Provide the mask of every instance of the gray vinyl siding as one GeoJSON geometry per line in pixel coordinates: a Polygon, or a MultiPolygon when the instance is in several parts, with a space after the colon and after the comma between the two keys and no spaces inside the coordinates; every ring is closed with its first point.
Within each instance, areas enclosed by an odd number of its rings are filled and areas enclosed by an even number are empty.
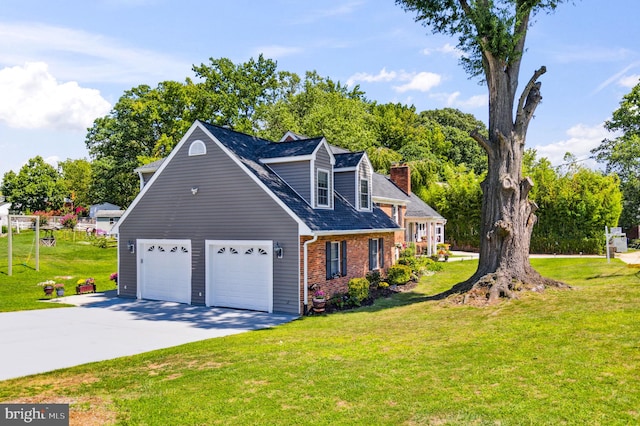
{"type": "Polygon", "coordinates": [[[295,162],[270,164],[269,167],[310,204],[312,203],[311,192],[311,178],[310,161],[297,161],[295,162]]]}
{"type": "Polygon", "coordinates": [[[335,190],[341,195],[347,199],[352,206],[357,206],[356,193],[356,182],[355,171],[349,171],[343,172],[334,173],[335,185],[335,190]]]}
{"type": "Polygon", "coordinates": [[[282,259],[273,258],[273,311],[299,313],[299,248],[298,225],[267,193],[212,141],[200,129],[196,130],[169,162],[120,226],[119,243],[120,254],[119,273],[120,295],[136,297],[137,274],[136,255],[127,251],[127,241],[141,239],[190,239],[192,246],[192,304],[205,304],[205,240],[277,240],[286,253],[282,259]],[[207,155],[188,157],[189,143],[198,139],[204,141],[207,147],[207,155]],[[192,187],[198,187],[197,195],[192,195],[192,187]]]}
{"type": "MultiPolygon", "coordinates": [[[[334,183],[334,176],[330,155],[326,149],[324,145],[322,145],[316,154],[314,165],[314,177],[318,176],[317,175],[318,169],[322,169],[327,171],[329,176],[329,180],[328,184],[329,188],[329,207],[333,209],[333,195],[332,190],[334,183]]],[[[317,188],[313,187],[314,197],[314,205],[318,206],[317,205],[317,188]]],[[[314,182],[314,185],[317,185],[317,182],[314,182]]]]}

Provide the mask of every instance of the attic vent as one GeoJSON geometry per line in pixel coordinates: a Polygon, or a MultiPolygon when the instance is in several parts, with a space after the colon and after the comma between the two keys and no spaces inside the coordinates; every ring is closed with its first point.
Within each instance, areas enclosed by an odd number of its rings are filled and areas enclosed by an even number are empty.
{"type": "Polygon", "coordinates": [[[197,140],[193,142],[192,142],[189,148],[189,156],[193,156],[204,155],[206,154],[206,146],[202,140],[197,140]]]}

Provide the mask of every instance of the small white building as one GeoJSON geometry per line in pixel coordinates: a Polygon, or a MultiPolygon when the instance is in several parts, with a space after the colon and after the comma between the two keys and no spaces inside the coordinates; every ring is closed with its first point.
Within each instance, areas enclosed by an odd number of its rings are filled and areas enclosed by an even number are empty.
{"type": "Polygon", "coordinates": [[[117,223],[124,213],[124,210],[99,210],[95,212],[96,228],[96,234],[102,234],[111,235],[111,231],[115,224],[117,223]]]}
{"type": "Polygon", "coordinates": [[[3,226],[8,226],[8,220],[9,210],[11,206],[11,203],[0,200],[0,228],[3,226]]]}

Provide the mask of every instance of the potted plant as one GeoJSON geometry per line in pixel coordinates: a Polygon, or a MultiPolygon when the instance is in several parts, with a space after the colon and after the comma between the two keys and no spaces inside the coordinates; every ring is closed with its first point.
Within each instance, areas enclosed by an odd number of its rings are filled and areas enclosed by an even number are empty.
{"type": "Polygon", "coordinates": [[[446,262],[451,254],[449,250],[450,246],[450,244],[442,243],[437,244],[438,256],[440,258],[444,258],[445,263],[446,262]]]}
{"type": "Polygon", "coordinates": [[[76,284],[76,294],[81,294],[90,292],[95,293],[96,291],[95,281],[94,278],[89,278],[85,279],[79,279],[76,284]]]}
{"type": "Polygon", "coordinates": [[[118,273],[116,272],[111,274],[109,279],[112,281],[114,281],[117,286],[118,278],[118,273]]]}
{"type": "Polygon", "coordinates": [[[62,283],[57,283],[53,285],[56,291],[56,295],[59,297],[65,296],[64,295],[64,284],[62,283]]]}
{"type": "Polygon", "coordinates": [[[313,307],[313,311],[316,312],[324,312],[326,304],[326,293],[322,290],[317,290],[314,294],[312,299],[313,307]]]}
{"type": "Polygon", "coordinates": [[[46,296],[51,296],[53,293],[54,289],[55,281],[51,280],[46,280],[48,281],[38,283],[37,285],[43,287],[44,292],[46,296]]]}

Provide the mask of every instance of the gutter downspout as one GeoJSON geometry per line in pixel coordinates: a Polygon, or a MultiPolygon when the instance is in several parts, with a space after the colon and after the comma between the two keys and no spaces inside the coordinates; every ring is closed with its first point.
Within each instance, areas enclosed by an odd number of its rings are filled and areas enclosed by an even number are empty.
{"type": "Polygon", "coordinates": [[[304,295],[303,302],[304,306],[303,315],[306,315],[308,312],[308,244],[316,242],[318,239],[318,234],[312,234],[313,238],[311,240],[305,241],[303,245],[304,259],[304,266],[303,270],[304,276],[304,295]]]}

